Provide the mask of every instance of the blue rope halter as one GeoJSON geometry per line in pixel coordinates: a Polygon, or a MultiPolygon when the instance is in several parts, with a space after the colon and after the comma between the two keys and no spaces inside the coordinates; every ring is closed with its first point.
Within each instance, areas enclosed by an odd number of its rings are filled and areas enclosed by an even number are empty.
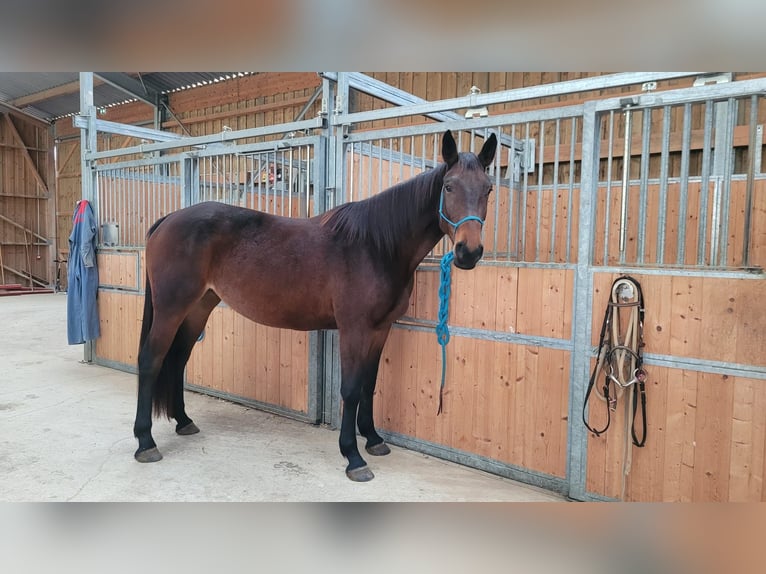
{"type": "MultiPolygon", "coordinates": [[[[437,415],[442,412],[443,398],[443,390],[445,385],[447,361],[446,352],[446,347],[450,339],[448,324],[449,314],[449,302],[451,291],[451,270],[454,257],[454,250],[449,250],[442,258],[440,264],[440,277],[438,322],[436,329],[437,339],[442,351],[442,372],[437,415]]],[[[442,189],[439,207],[439,217],[453,227],[455,232],[460,225],[468,221],[474,220],[479,222],[483,227],[484,221],[478,216],[470,215],[461,219],[456,223],[447,217],[443,210],[444,189],[442,189]]]]}

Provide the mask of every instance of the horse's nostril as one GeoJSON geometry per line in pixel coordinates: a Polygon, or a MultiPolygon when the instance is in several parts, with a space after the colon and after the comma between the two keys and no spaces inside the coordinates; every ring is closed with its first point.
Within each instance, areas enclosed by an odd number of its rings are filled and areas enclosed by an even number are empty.
{"type": "Polygon", "coordinates": [[[456,242],[455,249],[458,253],[459,252],[465,249],[465,242],[461,241],[457,243],[456,242]]]}

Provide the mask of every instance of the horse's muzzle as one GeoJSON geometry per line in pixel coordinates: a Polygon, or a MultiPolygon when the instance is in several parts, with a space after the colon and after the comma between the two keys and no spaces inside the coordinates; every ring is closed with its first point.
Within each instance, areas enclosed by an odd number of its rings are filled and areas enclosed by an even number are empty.
{"type": "Polygon", "coordinates": [[[457,267],[461,269],[468,270],[473,269],[482,257],[483,253],[483,247],[480,243],[476,249],[470,249],[465,242],[457,242],[454,249],[455,257],[454,262],[457,267]]]}

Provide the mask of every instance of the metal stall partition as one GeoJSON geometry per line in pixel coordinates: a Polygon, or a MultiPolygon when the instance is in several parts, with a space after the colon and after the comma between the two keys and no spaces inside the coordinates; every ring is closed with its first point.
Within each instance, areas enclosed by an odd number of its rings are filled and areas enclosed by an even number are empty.
{"type": "MultiPolygon", "coordinates": [[[[159,218],[183,207],[205,201],[217,201],[287,217],[309,217],[324,211],[325,143],[320,136],[297,137],[258,143],[237,143],[235,131],[231,143],[210,145],[190,151],[123,161],[119,156],[95,165],[98,213],[101,235],[98,255],[100,270],[99,305],[102,334],[96,345],[94,362],[135,373],[145,285],[144,245],[147,229],[159,218]]],[[[322,333],[283,330],[257,325],[234,312],[222,302],[211,314],[205,331],[196,345],[186,371],[187,388],[306,421],[318,422],[321,410],[322,333]]]]}
{"type": "MultiPolygon", "coordinates": [[[[764,292],[766,241],[761,230],[766,229],[766,178],[762,164],[765,80],[753,80],[592,102],[586,105],[586,146],[583,150],[583,201],[580,206],[580,245],[575,295],[576,313],[573,404],[581,408],[590,371],[594,364],[600,323],[613,279],[626,273],[640,281],[645,298],[644,362],[647,373],[647,440],[645,448],[630,447],[629,393],[620,398],[608,432],[600,436],[585,432],[581,424],[573,428],[570,461],[572,469],[570,497],[586,500],[683,501],[763,501],[764,449],[766,442],[766,375],[764,292]]],[[[594,429],[604,426],[607,407],[596,399],[589,403],[588,417],[594,429]]]]}
{"type": "Polygon", "coordinates": [[[437,417],[442,364],[436,334],[439,282],[439,259],[451,246],[446,237],[418,267],[408,313],[395,324],[382,355],[375,401],[376,424],[390,442],[566,494],[567,490],[569,377],[572,348],[572,318],[574,267],[576,255],[577,220],[568,214],[578,212],[579,170],[574,168],[575,153],[582,145],[582,105],[484,118],[346,134],[342,143],[343,193],[338,202],[364,199],[440,163],[441,136],[447,128],[454,132],[460,151],[478,151],[491,130],[499,136],[500,146],[489,172],[494,184],[484,231],[485,256],[473,271],[453,269],[444,411],[437,417]]]}

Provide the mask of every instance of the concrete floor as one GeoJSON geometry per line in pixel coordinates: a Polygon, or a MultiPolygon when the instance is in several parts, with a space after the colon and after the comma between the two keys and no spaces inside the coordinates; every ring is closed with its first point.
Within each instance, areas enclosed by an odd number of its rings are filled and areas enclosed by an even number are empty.
{"type": "Polygon", "coordinates": [[[377,478],[367,484],[351,483],[344,475],[345,461],[338,452],[336,431],[313,426],[196,393],[186,392],[187,409],[202,431],[191,437],[176,436],[173,423],[155,420],[154,437],[165,458],[157,464],[139,464],[132,458],[137,443],[132,435],[136,381],[134,375],[82,363],[83,347],[66,345],[66,294],[0,297],[0,367],[4,378],[0,387],[0,501],[563,501],[562,497],[549,492],[394,446],[387,457],[366,457],[377,478]]]}

